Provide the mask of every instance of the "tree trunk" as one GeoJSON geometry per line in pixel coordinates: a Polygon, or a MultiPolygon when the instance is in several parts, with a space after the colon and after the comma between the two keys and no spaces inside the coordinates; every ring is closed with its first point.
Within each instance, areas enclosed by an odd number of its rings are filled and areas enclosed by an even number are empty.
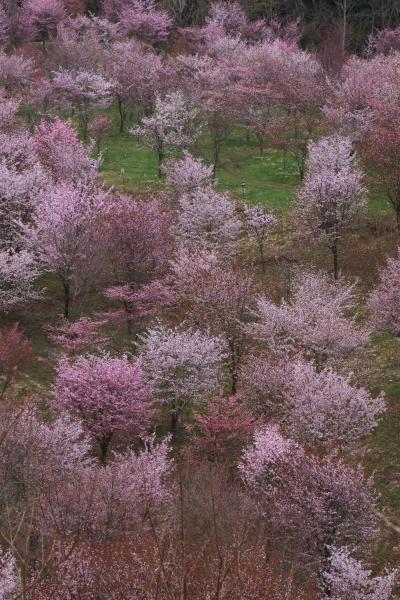
{"type": "Polygon", "coordinates": [[[162,165],[164,157],[163,147],[161,144],[158,149],[158,175],[161,180],[163,174],[162,171],[162,165]]]}
{"type": "Polygon", "coordinates": [[[216,172],[219,165],[219,145],[218,141],[214,138],[213,147],[213,165],[212,176],[215,181],[216,178],[216,172]]]}
{"type": "Polygon", "coordinates": [[[171,419],[170,426],[172,437],[175,438],[176,436],[178,423],[179,417],[175,409],[174,408],[171,412],[171,419]]]}
{"type": "Polygon", "coordinates": [[[64,318],[68,320],[69,320],[70,316],[70,286],[69,282],[63,281],[64,295],[64,318]]]}
{"type": "Polygon", "coordinates": [[[339,275],[338,255],[338,253],[337,242],[335,242],[331,249],[333,257],[333,263],[334,279],[337,280],[339,275]]]}
{"type": "Polygon", "coordinates": [[[103,465],[106,464],[107,455],[109,446],[112,438],[112,434],[108,434],[110,435],[106,436],[99,441],[100,453],[100,460],[103,465]]]}
{"type": "Polygon", "coordinates": [[[118,104],[119,118],[120,122],[119,125],[119,129],[120,133],[123,133],[125,126],[126,113],[123,106],[123,103],[120,97],[118,95],[118,101],[117,99],[118,104]]]}

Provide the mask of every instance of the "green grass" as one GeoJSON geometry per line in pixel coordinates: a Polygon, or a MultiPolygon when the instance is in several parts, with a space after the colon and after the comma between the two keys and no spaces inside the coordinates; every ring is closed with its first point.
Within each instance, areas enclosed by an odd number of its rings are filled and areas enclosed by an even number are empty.
{"type": "MultiPolygon", "coordinates": [[[[231,191],[236,199],[244,198],[249,202],[258,202],[280,211],[286,210],[291,202],[298,180],[294,163],[290,156],[286,156],[281,152],[274,150],[267,150],[261,157],[257,144],[252,138],[247,142],[243,131],[238,130],[231,133],[222,147],[221,156],[221,164],[217,174],[220,189],[231,191]]],[[[150,191],[156,191],[164,188],[163,180],[159,180],[156,153],[137,142],[129,133],[120,134],[116,125],[104,143],[104,158],[101,174],[104,183],[118,189],[150,191]]],[[[201,157],[209,164],[211,163],[212,147],[209,136],[205,133],[192,149],[193,154],[201,157]]]]}

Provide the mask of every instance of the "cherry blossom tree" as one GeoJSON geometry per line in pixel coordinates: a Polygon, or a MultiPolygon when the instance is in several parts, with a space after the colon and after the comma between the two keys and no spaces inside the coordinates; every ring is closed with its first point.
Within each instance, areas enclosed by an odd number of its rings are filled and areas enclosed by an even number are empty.
{"type": "Polygon", "coordinates": [[[123,35],[130,36],[132,35],[145,42],[152,44],[162,42],[167,40],[172,23],[170,15],[166,11],[158,9],[154,0],[130,0],[122,4],[123,8],[119,16],[119,27],[123,35]]]}
{"type": "Polygon", "coordinates": [[[274,230],[277,226],[277,218],[273,212],[264,210],[260,205],[249,205],[245,204],[243,208],[245,219],[245,226],[251,236],[255,239],[258,249],[263,273],[265,273],[265,242],[271,235],[274,230]]]}
{"type": "Polygon", "coordinates": [[[105,462],[110,444],[117,431],[125,432],[132,440],[144,434],[149,427],[153,414],[151,399],[152,390],[145,378],[140,361],[130,362],[127,356],[113,358],[107,354],[99,356],[80,356],[72,363],[65,358],[60,358],[54,388],[55,399],[53,405],[56,412],[69,414],[81,420],[91,439],[99,444],[102,462],[105,462]]]}
{"type": "Polygon", "coordinates": [[[388,258],[386,265],[379,274],[379,281],[374,290],[370,293],[368,301],[368,307],[371,313],[374,326],[380,329],[391,331],[396,335],[400,335],[400,256],[393,258],[388,258]]]}
{"type": "Polygon", "coordinates": [[[79,183],[85,180],[88,184],[94,181],[97,175],[98,161],[91,158],[90,153],[79,140],[77,132],[68,121],[64,121],[58,118],[53,122],[42,121],[37,127],[34,136],[34,147],[41,163],[51,176],[57,182],[72,182],[79,183]]]}
{"type": "Polygon", "coordinates": [[[140,315],[143,310],[143,301],[138,296],[143,286],[155,281],[163,275],[168,266],[172,251],[172,247],[169,233],[171,218],[161,205],[160,200],[156,198],[148,200],[134,199],[128,196],[121,196],[108,206],[107,214],[103,227],[103,233],[107,243],[113,278],[112,285],[106,289],[105,294],[108,298],[122,303],[124,312],[127,319],[128,333],[132,334],[132,320],[140,315]]]}
{"type": "Polygon", "coordinates": [[[137,113],[141,111],[148,115],[152,108],[156,97],[162,88],[163,80],[163,64],[160,56],[135,40],[115,42],[109,52],[106,67],[107,72],[113,83],[113,91],[118,104],[120,132],[124,131],[126,120],[130,111],[137,113]]]}
{"type": "Polygon", "coordinates": [[[365,345],[368,339],[368,329],[359,326],[353,313],[355,305],[354,284],[348,284],[341,280],[333,281],[326,273],[307,271],[298,273],[294,279],[292,299],[290,304],[284,301],[277,305],[262,297],[258,299],[255,315],[258,322],[249,326],[250,332],[273,348],[293,346],[314,358],[318,369],[329,358],[345,356],[365,345]]]}
{"type": "Polygon", "coordinates": [[[37,261],[31,252],[27,250],[14,251],[13,249],[0,251],[0,312],[7,313],[13,308],[19,305],[39,298],[41,295],[40,289],[36,288],[34,284],[40,274],[40,267],[37,261]]]}
{"type": "Polygon", "coordinates": [[[189,104],[180,92],[175,92],[167,95],[163,98],[157,96],[155,110],[153,115],[143,117],[139,125],[130,130],[130,133],[136,137],[143,140],[145,144],[156,151],[158,159],[159,176],[162,177],[162,169],[161,169],[165,154],[169,147],[186,147],[192,144],[200,134],[200,130],[196,123],[199,112],[197,108],[189,104]]]}
{"type": "Polygon", "coordinates": [[[31,225],[22,226],[20,238],[21,244],[30,252],[34,253],[39,263],[47,270],[56,274],[62,283],[64,291],[64,316],[67,320],[70,315],[70,305],[73,295],[87,288],[92,278],[98,275],[102,267],[99,257],[99,249],[96,243],[97,236],[96,228],[109,195],[84,186],[78,187],[68,184],[61,184],[52,189],[37,202],[31,225]]]}
{"type": "Polygon", "coordinates": [[[32,60],[15,53],[7,54],[4,51],[0,50],[0,87],[8,97],[12,97],[14,98],[22,95],[27,92],[32,83],[34,76],[34,64],[32,60]]]}
{"type": "MultiPolygon", "coordinates": [[[[49,180],[44,171],[35,159],[28,157],[17,156],[19,150],[14,146],[8,154],[0,159],[0,215],[2,223],[2,230],[0,234],[1,246],[8,248],[16,245],[17,221],[28,222],[31,217],[36,200],[47,190],[49,180]]],[[[7,139],[0,134],[0,143],[4,143],[3,148],[6,152],[7,139]]],[[[23,135],[19,141],[31,144],[30,139],[23,135]]]]}
{"type": "Polygon", "coordinates": [[[374,577],[371,570],[365,569],[364,565],[358,560],[352,557],[349,549],[345,547],[339,548],[334,547],[332,550],[329,563],[329,570],[323,573],[323,576],[328,593],[325,597],[333,598],[333,600],[390,600],[393,596],[394,588],[398,573],[396,569],[386,571],[384,575],[374,577]]]}
{"type": "Polygon", "coordinates": [[[102,348],[109,342],[109,337],[99,330],[108,322],[104,320],[96,320],[86,317],[80,317],[77,321],[73,322],[66,320],[58,325],[49,327],[49,337],[52,342],[60,346],[66,351],[72,355],[83,350],[97,350],[102,348]]]}
{"type": "Polygon", "coordinates": [[[227,34],[234,36],[240,32],[240,28],[244,25],[247,19],[245,13],[238,2],[212,2],[207,20],[207,23],[224,29],[227,34]]]}
{"type": "Polygon", "coordinates": [[[8,132],[15,131],[18,127],[18,121],[17,114],[19,110],[20,106],[20,101],[12,98],[8,99],[2,96],[0,92],[0,132],[8,132]]]}
{"type": "Polygon", "coordinates": [[[0,559],[0,598],[3,600],[10,600],[20,595],[21,583],[15,559],[9,552],[1,552],[0,559]]]}
{"type": "Polygon", "coordinates": [[[241,224],[235,213],[235,205],[227,193],[217,192],[211,185],[195,189],[192,193],[183,193],[178,200],[179,211],[176,229],[176,235],[182,246],[189,249],[195,247],[217,247],[224,252],[231,252],[234,248],[241,230],[241,224]]]}
{"type": "Polygon", "coordinates": [[[46,41],[52,36],[56,34],[58,24],[65,19],[66,15],[63,3],[59,0],[28,0],[23,7],[30,13],[32,23],[38,36],[43,45],[43,50],[46,51],[46,41]]]}
{"type": "Polygon", "coordinates": [[[65,69],[61,69],[54,73],[53,85],[55,93],[61,97],[61,102],[76,108],[78,114],[84,140],[86,141],[88,137],[88,128],[92,109],[96,107],[104,107],[109,105],[111,99],[112,83],[96,72],[83,70],[75,71],[70,71],[65,69]]]}
{"type": "Polygon", "coordinates": [[[378,418],[385,409],[382,392],[377,398],[373,398],[365,388],[357,388],[352,385],[350,376],[344,377],[327,368],[318,372],[313,364],[300,361],[292,363],[283,394],[283,413],[284,427],[289,436],[311,446],[334,446],[338,444],[346,448],[371,434],[377,425],[378,418]]]}
{"type": "Polygon", "coordinates": [[[282,436],[276,425],[268,425],[254,435],[254,443],[245,450],[239,469],[245,484],[260,504],[260,509],[270,524],[269,535],[285,552],[288,559],[300,561],[306,569],[311,563],[324,583],[322,575],[328,568],[333,546],[355,543],[361,546],[376,536],[376,520],[373,514],[376,498],[371,479],[365,478],[361,467],[349,466],[334,453],[321,458],[306,454],[300,446],[282,436]]]}
{"type": "Polygon", "coordinates": [[[17,322],[10,327],[0,329],[0,372],[3,378],[0,396],[0,400],[3,399],[6,392],[14,378],[17,376],[19,370],[22,370],[31,363],[32,355],[32,351],[31,344],[23,335],[17,322]]]}
{"type": "Polygon", "coordinates": [[[194,192],[199,188],[207,188],[211,185],[212,173],[212,166],[206,166],[202,160],[193,156],[186,150],[184,150],[182,159],[171,159],[164,164],[162,169],[166,177],[166,183],[178,194],[190,194],[194,192]]]}
{"type": "Polygon", "coordinates": [[[95,117],[89,127],[89,134],[96,144],[97,151],[100,153],[103,141],[112,129],[113,123],[111,116],[100,114],[95,117]]]}
{"type": "Polygon", "coordinates": [[[333,261],[333,268],[335,279],[339,276],[338,250],[340,241],[345,230],[353,223],[366,203],[365,189],[362,183],[363,174],[357,163],[350,138],[336,136],[324,138],[316,142],[310,142],[309,147],[308,172],[303,185],[297,196],[296,218],[299,220],[305,235],[318,243],[326,244],[332,253],[333,261]]]}
{"type": "Polygon", "coordinates": [[[159,323],[140,336],[140,349],[144,368],[148,378],[154,387],[159,402],[168,406],[171,417],[171,430],[175,434],[179,419],[190,403],[198,403],[205,400],[207,396],[216,390],[221,380],[221,369],[225,356],[225,345],[222,338],[190,329],[185,330],[181,328],[169,328],[159,323]]]}
{"type": "Polygon", "coordinates": [[[0,48],[5,46],[8,44],[9,38],[9,20],[7,14],[2,5],[0,5],[0,48]]]}
{"type": "Polygon", "coordinates": [[[371,38],[369,40],[369,50],[373,50],[374,52],[386,54],[400,50],[400,27],[396,27],[392,29],[386,28],[379,31],[371,38]]]}
{"type": "Polygon", "coordinates": [[[190,434],[190,442],[197,453],[204,454],[211,460],[221,460],[231,457],[234,452],[239,450],[251,437],[257,424],[257,419],[240,400],[239,396],[233,396],[226,398],[219,396],[209,400],[206,415],[202,412],[193,412],[193,424],[185,426],[190,434]]]}
{"type": "Polygon", "coordinates": [[[181,251],[172,265],[172,281],[171,285],[176,302],[180,303],[184,306],[187,318],[195,327],[210,328],[214,334],[222,336],[228,349],[228,366],[231,382],[231,393],[236,395],[240,367],[246,351],[248,340],[248,336],[244,325],[249,318],[255,291],[255,285],[251,275],[234,264],[230,258],[223,257],[205,250],[201,252],[194,252],[181,251]]]}

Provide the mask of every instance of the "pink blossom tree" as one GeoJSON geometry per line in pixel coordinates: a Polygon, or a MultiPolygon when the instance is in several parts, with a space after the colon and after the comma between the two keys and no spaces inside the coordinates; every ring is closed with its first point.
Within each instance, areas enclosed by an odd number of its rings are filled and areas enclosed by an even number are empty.
{"type": "Polygon", "coordinates": [[[192,424],[186,426],[190,436],[190,442],[196,452],[207,456],[209,460],[222,460],[231,458],[251,437],[257,424],[257,419],[241,401],[237,395],[226,398],[219,396],[209,400],[206,415],[202,412],[194,412],[192,424]]]}
{"type": "Polygon", "coordinates": [[[154,0],[130,0],[122,4],[123,8],[119,16],[119,27],[123,35],[130,36],[132,35],[145,42],[152,44],[162,42],[167,40],[172,24],[172,20],[168,12],[159,9],[154,0]]]}
{"type": "Polygon", "coordinates": [[[172,252],[172,246],[169,233],[171,218],[168,212],[164,210],[159,199],[155,198],[148,200],[134,199],[128,196],[121,196],[108,206],[107,214],[103,227],[103,234],[107,242],[113,278],[112,285],[107,288],[105,293],[108,298],[122,303],[128,326],[128,333],[132,334],[132,321],[135,317],[139,317],[143,309],[143,299],[137,298],[143,287],[160,278],[167,269],[172,252]]]}
{"type": "Polygon", "coordinates": [[[62,103],[67,106],[73,106],[77,110],[84,140],[88,140],[88,128],[90,120],[91,112],[95,107],[104,107],[109,105],[111,100],[112,86],[112,82],[108,81],[104,76],[92,71],[87,71],[82,69],[77,71],[70,71],[65,69],[61,69],[54,73],[53,86],[55,93],[59,95],[62,103]]]}
{"type": "Polygon", "coordinates": [[[142,140],[148,146],[156,151],[158,159],[159,176],[162,177],[162,164],[167,150],[171,147],[181,147],[185,148],[193,143],[201,133],[196,121],[199,113],[198,109],[191,105],[180,92],[175,92],[167,95],[163,98],[157,96],[155,110],[153,115],[143,117],[139,125],[129,131],[132,135],[142,140]]]}
{"type": "Polygon", "coordinates": [[[95,116],[92,122],[89,127],[89,133],[94,142],[95,142],[98,153],[100,153],[103,141],[111,131],[113,126],[113,122],[111,117],[108,115],[100,114],[95,116]]]}
{"type": "MultiPolygon", "coordinates": [[[[11,152],[0,161],[0,216],[2,223],[2,230],[0,234],[1,245],[4,247],[17,246],[16,237],[18,228],[17,221],[28,222],[31,217],[36,200],[48,189],[49,179],[38,162],[29,158],[25,161],[23,157],[18,162],[18,152],[11,152]]],[[[3,151],[7,143],[5,136],[0,136],[0,143],[4,142],[3,151]]],[[[20,140],[30,143],[30,139],[23,136],[20,140]]]]}
{"type": "Polygon", "coordinates": [[[180,417],[191,403],[199,403],[218,388],[222,375],[221,370],[225,356],[225,345],[222,337],[212,336],[195,330],[178,328],[168,328],[160,323],[147,330],[146,334],[140,336],[140,350],[144,368],[148,378],[153,386],[159,402],[168,406],[171,417],[171,429],[174,434],[180,417]]]}
{"type": "Polygon", "coordinates": [[[14,557],[8,552],[1,552],[0,557],[0,598],[3,600],[10,600],[20,595],[21,585],[20,577],[14,557]]]}
{"type": "Polygon", "coordinates": [[[171,287],[177,303],[185,307],[185,313],[189,322],[197,327],[208,328],[215,334],[223,336],[228,352],[228,368],[230,376],[231,393],[236,395],[240,367],[246,352],[248,341],[248,336],[244,325],[250,317],[250,311],[254,300],[255,284],[250,274],[240,268],[233,262],[231,257],[220,256],[207,250],[193,252],[181,251],[172,265],[172,278],[171,287]]]}
{"type": "Polygon", "coordinates": [[[11,383],[16,377],[19,371],[21,371],[30,364],[32,357],[32,350],[31,343],[23,335],[19,328],[19,324],[16,323],[10,327],[0,329],[0,372],[3,380],[0,395],[0,400],[2,400],[11,383]]]}
{"type": "Polygon", "coordinates": [[[235,205],[227,193],[217,192],[211,185],[195,189],[192,193],[183,193],[178,200],[178,206],[179,210],[176,229],[176,235],[182,246],[188,249],[198,247],[217,247],[222,252],[231,252],[234,248],[241,231],[241,224],[235,213],[235,205]]]}
{"type": "Polygon", "coordinates": [[[324,138],[316,142],[310,142],[309,147],[308,172],[303,185],[297,196],[296,217],[299,221],[305,235],[317,243],[326,244],[332,253],[334,276],[336,280],[339,275],[338,250],[340,241],[346,229],[351,225],[358,216],[366,203],[366,190],[362,184],[363,174],[357,163],[350,138],[336,136],[324,138]]]}
{"type": "Polygon", "coordinates": [[[33,81],[34,75],[34,64],[32,60],[15,53],[11,54],[6,54],[4,51],[0,50],[0,87],[8,97],[13,97],[15,98],[24,94],[27,92],[33,81]]]}
{"type": "Polygon", "coordinates": [[[379,274],[379,281],[374,290],[370,293],[368,301],[368,307],[371,313],[374,326],[380,329],[391,331],[396,335],[400,335],[400,249],[399,256],[394,258],[388,258],[386,265],[379,274]]]}
{"type": "Polygon", "coordinates": [[[5,46],[8,44],[9,38],[9,20],[6,12],[2,5],[0,5],[0,48],[5,46]]]}
{"type": "Polygon", "coordinates": [[[99,259],[99,248],[96,242],[97,236],[96,229],[109,195],[84,186],[79,187],[68,184],[61,184],[52,189],[37,202],[31,224],[22,227],[20,242],[27,250],[34,253],[39,263],[47,270],[56,274],[62,283],[64,291],[64,316],[67,320],[70,315],[70,304],[74,294],[87,288],[103,267],[99,259]]]}
{"type": "Polygon", "coordinates": [[[235,35],[239,34],[241,28],[247,21],[246,15],[239,3],[234,1],[235,2],[212,2],[207,20],[207,23],[221,28],[229,35],[235,36],[235,35]]]}
{"type": "Polygon", "coordinates": [[[38,38],[42,42],[44,52],[46,49],[46,41],[52,36],[56,34],[58,24],[66,18],[66,14],[63,3],[59,0],[29,0],[25,3],[24,7],[29,13],[38,38]]]}
{"type": "Polygon", "coordinates": [[[83,350],[88,351],[98,350],[104,347],[109,342],[109,337],[99,330],[108,322],[104,320],[96,320],[86,317],[80,317],[77,321],[73,322],[66,320],[58,325],[49,327],[49,337],[52,342],[62,347],[67,352],[72,355],[83,350]]]}
{"type": "Polygon", "coordinates": [[[325,596],[337,600],[390,600],[393,596],[395,586],[398,573],[396,569],[386,571],[385,574],[378,576],[372,576],[372,571],[365,568],[362,562],[352,557],[348,547],[337,548],[332,548],[329,564],[329,569],[323,573],[323,578],[325,582],[325,586],[330,593],[325,596]]]}
{"type": "Polygon", "coordinates": [[[371,434],[377,425],[378,419],[385,409],[384,396],[382,392],[374,399],[365,388],[359,388],[352,385],[350,376],[344,377],[327,368],[318,372],[312,364],[301,361],[292,363],[283,394],[283,416],[284,428],[290,437],[297,439],[301,442],[315,447],[339,445],[346,448],[351,446],[371,434]]]}
{"type": "Polygon", "coordinates": [[[148,114],[153,106],[156,97],[162,87],[163,79],[163,64],[160,56],[135,40],[115,42],[109,51],[106,66],[107,73],[113,82],[113,92],[118,104],[120,132],[124,131],[126,120],[130,111],[137,113],[143,111],[148,114]]]}
{"type": "Polygon", "coordinates": [[[249,205],[245,204],[243,208],[245,219],[244,224],[249,234],[255,241],[257,245],[263,272],[265,274],[265,242],[271,235],[276,228],[278,222],[275,214],[271,211],[267,211],[258,205],[249,205]]]}
{"type": "Polygon", "coordinates": [[[64,121],[57,118],[54,122],[41,121],[35,130],[34,139],[34,148],[42,165],[56,182],[64,182],[79,183],[86,180],[88,184],[94,181],[97,175],[98,161],[92,159],[89,152],[79,140],[77,132],[68,121],[64,121]]]}
{"type": "Polygon", "coordinates": [[[6,313],[17,306],[39,298],[41,294],[40,290],[34,285],[40,274],[40,266],[34,256],[30,251],[24,250],[15,251],[13,249],[0,251],[0,312],[6,313]]]}
{"type": "Polygon", "coordinates": [[[183,150],[183,158],[177,159],[171,159],[164,164],[162,169],[166,177],[166,184],[170,187],[178,194],[190,194],[194,192],[199,188],[207,188],[212,182],[212,166],[206,166],[202,159],[193,157],[187,150],[183,150]]]}
{"type": "Polygon", "coordinates": [[[319,369],[328,358],[345,356],[366,344],[369,335],[367,329],[359,326],[353,313],[355,305],[354,284],[348,284],[341,280],[333,281],[326,273],[307,271],[297,273],[293,285],[292,297],[290,304],[284,301],[279,306],[264,298],[259,298],[255,315],[259,322],[249,325],[250,332],[273,348],[280,348],[293,346],[307,355],[313,357],[319,369]]]}
{"type": "Polygon", "coordinates": [[[245,484],[259,503],[261,512],[270,524],[269,535],[285,552],[288,559],[300,561],[306,569],[313,565],[313,570],[317,572],[326,592],[330,590],[322,574],[328,569],[333,545],[356,544],[362,546],[376,536],[376,520],[373,513],[376,498],[371,479],[365,478],[361,467],[351,467],[334,453],[321,458],[306,454],[301,447],[283,437],[276,426],[269,425],[254,436],[254,444],[245,451],[239,468],[245,484]]]}
{"type": "Polygon", "coordinates": [[[122,431],[132,439],[144,434],[149,427],[153,414],[151,399],[152,390],[145,378],[140,361],[130,362],[127,356],[113,358],[107,354],[99,356],[80,356],[72,363],[65,358],[60,359],[57,369],[57,374],[54,386],[54,409],[59,413],[67,413],[80,420],[93,441],[99,444],[102,462],[105,462],[110,444],[117,431],[122,431]]]}

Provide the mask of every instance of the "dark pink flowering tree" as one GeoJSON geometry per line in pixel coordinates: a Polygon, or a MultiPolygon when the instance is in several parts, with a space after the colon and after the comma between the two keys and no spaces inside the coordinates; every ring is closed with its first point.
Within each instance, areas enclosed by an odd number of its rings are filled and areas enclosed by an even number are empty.
{"type": "Polygon", "coordinates": [[[222,380],[222,367],[225,356],[225,345],[222,338],[190,329],[170,328],[159,323],[147,331],[140,339],[140,350],[144,368],[148,378],[153,386],[159,402],[168,406],[170,411],[172,432],[175,433],[179,419],[190,404],[203,402],[211,392],[215,392],[222,380]]]}
{"type": "Polygon", "coordinates": [[[219,396],[209,400],[206,413],[202,412],[193,412],[193,423],[186,426],[190,436],[190,442],[197,454],[206,455],[209,460],[223,460],[229,458],[243,446],[252,436],[257,425],[257,419],[241,401],[239,396],[233,396],[226,398],[219,396]]]}
{"type": "Polygon", "coordinates": [[[378,419],[385,409],[384,396],[382,392],[376,399],[372,397],[366,389],[357,387],[351,384],[351,378],[342,376],[327,368],[318,372],[312,364],[301,361],[295,361],[291,366],[287,376],[283,393],[283,414],[284,428],[290,437],[298,440],[302,443],[316,447],[321,446],[329,447],[339,445],[345,448],[350,447],[372,433],[377,425],[378,419]]]}
{"type": "Polygon", "coordinates": [[[314,358],[317,368],[321,368],[324,362],[329,358],[345,356],[366,344],[369,336],[368,330],[358,324],[353,313],[355,305],[354,284],[348,284],[341,280],[335,281],[323,272],[306,271],[298,273],[294,280],[290,304],[283,300],[279,306],[264,298],[259,298],[255,315],[258,322],[249,326],[249,330],[257,338],[265,342],[272,348],[282,348],[293,347],[314,358]]]}
{"type": "Polygon", "coordinates": [[[72,363],[63,357],[58,364],[54,390],[55,397],[53,405],[56,412],[69,414],[80,420],[93,441],[99,444],[102,462],[105,462],[109,446],[116,432],[123,432],[133,439],[146,433],[150,425],[153,414],[151,399],[152,391],[151,387],[146,381],[140,361],[131,362],[127,356],[113,358],[107,354],[99,356],[80,356],[72,363]]]}
{"type": "Polygon", "coordinates": [[[109,337],[101,331],[101,327],[108,323],[104,320],[96,320],[86,317],[80,317],[77,321],[73,322],[66,320],[58,325],[49,327],[49,337],[52,342],[60,346],[63,350],[72,355],[82,351],[98,350],[104,347],[109,342],[109,337]]]}
{"type": "Polygon", "coordinates": [[[82,186],[75,186],[68,184],[62,184],[53,188],[38,200],[30,225],[23,226],[19,241],[27,250],[33,252],[39,263],[45,270],[55,273],[61,281],[64,291],[64,317],[68,319],[70,315],[70,306],[73,296],[79,291],[84,291],[99,274],[102,268],[102,261],[99,261],[99,247],[95,240],[99,238],[96,229],[108,198],[107,194],[82,186]]]}
{"type": "Polygon", "coordinates": [[[366,203],[366,190],[362,182],[363,174],[357,163],[351,139],[335,135],[309,144],[308,170],[304,183],[297,196],[296,218],[304,234],[310,239],[318,243],[327,245],[332,254],[334,276],[336,280],[339,275],[338,251],[341,238],[348,227],[352,225],[366,203]]]}
{"type": "Polygon", "coordinates": [[[122,303],[128,326],[128,334],[132,333],[132,319],[140,316],[144,308],[143,303],[144,297],[139,301],[138,295],[144,285],[148,285],[162,276],[167,268],[172,254],[172,246],[169,234],[171,218],[168,212],[164,210],[159,199],[141,200],[132,198],[128,196],[121,196],[109,205],[103,227],[103,231],[107,244],[113,279],[112,285],[107,288],[105,293],[108,298],[122,303]]]}
{"type": "Polygon", "coordinates": [[[158,160],[159,176],[163,176],[161,168],[167,150],[172,147],[185,148],[191,145],[197,138],[200,134],[200,129],[197,123],[197,118],[199,113],[198,109],[189,103],[180,92],[173,92],[162,98],[157,96],[154,115],[143,117],[139,125],[130,130],[131,134],[140,139],[157,153],[158,160]]]}
{"type": "Polygon", "coordinates": [[[34,149],[41,163],[51,176],[55,182],[71,182],[79,183],[85,181],[89,184],[94,181],[97,175],[98,161],[91,158],[89,150],[79,141],[77,130],[68,122],[57,118],[54,122],[41,121],[35,130],[34,139],[34,149]]]}
{"type": "Polygon", "coordinates": [[[88,140],[88,129],[92,110],[96,107],[105,107],[109,105],[111,100],[112,86],[112,82],[109,81],[102,75],[93,71],[89,71],[82,69],[78,71],[74,71],[61,69],[54,73],[53,86],[55,93],[60,97],[61,103],[67,106],[73,106],[77,110],[84,140],[88,140]]]}
{"type": "Polygon", "coordinates": [[[56,34],[58,24],[66,18],[66,13],[63,3],[59,0],[28,0],[24,5],[25,10],[27,10],[30,15],[36,34],[43,45],[43,50],[46,51],[46,41],[52,36],[56,34]]]}
{"type": "Polygon", "coordinates": [[[390,331],[396,335],[400,335],[400,256],[393,258],[388,258],[385,266],[379,274],[379,280],[377,285],[369,296],[368,303],[368,307],[372,315],[372,320],[375,327],[382,330],[386,330],[390,331]]]}
{"type": "Polygon", "coordinates": [[[17,322],[13,326],[0,329],[0,372],[2,376],[2,386],[0,394],[0,400],[2,400],[11,384],[18,374],[18,371],[22,371],[31,363],[32,355],[32,350],[31,343],[24,336],[19,327],[17,322]]]}

